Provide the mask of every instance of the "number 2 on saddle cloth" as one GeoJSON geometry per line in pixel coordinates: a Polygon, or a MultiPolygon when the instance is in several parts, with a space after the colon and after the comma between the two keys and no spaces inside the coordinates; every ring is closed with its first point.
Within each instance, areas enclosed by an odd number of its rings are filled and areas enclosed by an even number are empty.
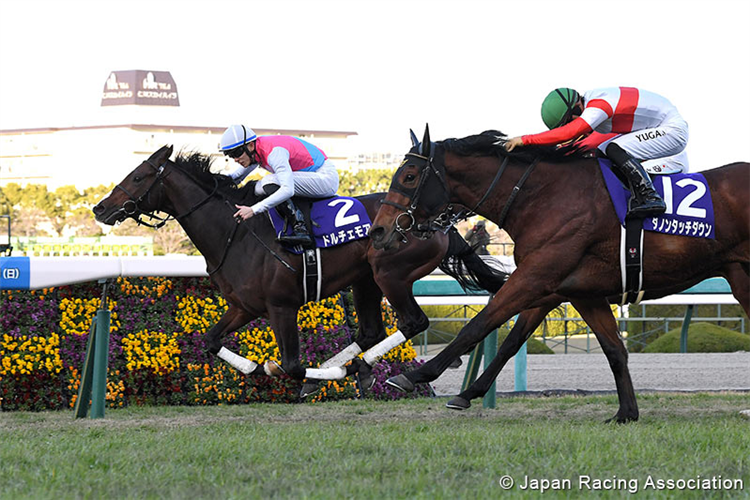
{"type": "MultiPolygon", "coordinates": [[[[312,222],[312,233],[316,248],[328,248],[367,237],[371,225],[371,221],[362,203],[358,199],[347,197],[333,197],[314,201],[308,215],[312,222]]],[[[268,212],[277,235],[292,233],[292,229],[278,213],[274,208],[268,212]]],[[[304,253],[301,247],[287,247],[289,251],[296,254],[304,253]]]]}

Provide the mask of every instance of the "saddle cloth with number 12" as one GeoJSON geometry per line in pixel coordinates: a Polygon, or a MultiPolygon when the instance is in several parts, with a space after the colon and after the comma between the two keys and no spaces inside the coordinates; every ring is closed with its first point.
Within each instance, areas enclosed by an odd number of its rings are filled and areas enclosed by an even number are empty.
{"type": "MultiPolygon", "coordinates": [[[[643,229],[668,234],[715,239],[714,211],[710,192],[705,177],[699,173],[685,174],[653,175],[652,180],[655,188],[665,201],[667,209],[664,215],[643,219],[643,229]]],[[[630,194],[628,190],[612,171],[610,160],[600,159],[600,167],[620,223],[624,226],[630,194]]]]}

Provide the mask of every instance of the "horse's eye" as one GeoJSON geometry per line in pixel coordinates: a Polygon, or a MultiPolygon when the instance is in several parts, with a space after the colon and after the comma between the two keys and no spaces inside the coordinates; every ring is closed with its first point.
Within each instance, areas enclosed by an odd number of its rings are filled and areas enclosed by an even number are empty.
{"type": "Polygon", "coordinates": [[[134,182],[140,182],[142,179],[142,177],[137,175],[133,178],[134,182]]]}
{"type": "Polygon", "coordinates": [[[413,174],[407,174],[405,178],[404,182],[411,182],[415,180],[416,178],[417,177],[413,174]]]}

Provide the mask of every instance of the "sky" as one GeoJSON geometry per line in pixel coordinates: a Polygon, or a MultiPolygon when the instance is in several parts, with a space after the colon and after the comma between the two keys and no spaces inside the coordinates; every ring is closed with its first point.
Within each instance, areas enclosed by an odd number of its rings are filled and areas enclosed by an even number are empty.
{"type": "Polygon", "coordinates": [[[750,158],[750,3],[745,0],[619,1],[339,0],[175,1],[161,0],[83,1],[1,0],[0,5],[0,129],[82,126],[100,123],[103,111],[99,104],[106,79],[112,71],[135,69],[170,71],[178,87],[181,107],[171,114],[170,124],[222,127],[241,122],[250,127],[350,131],[359,133],[352,143],[358,152],[407,152],[410,127],[420,136],[427,122],[434,140],[466,136],[493,128],[513,136],[545,130],[538,111],[545,95],[555,87],[568,86],[582,91],[609,86],[635,86],[661,94],[675,104],[690,126],[689,158],[692,172],[750,158]]]}

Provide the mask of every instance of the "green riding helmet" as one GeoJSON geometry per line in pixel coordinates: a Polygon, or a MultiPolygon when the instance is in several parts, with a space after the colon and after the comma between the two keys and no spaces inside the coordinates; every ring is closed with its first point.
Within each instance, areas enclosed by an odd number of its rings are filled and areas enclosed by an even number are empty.
{"type": "Polygon", "coordinates": [[[572,109],[580,98],[579,92],[569,88],[558,88],[549,93],[542,104],[541,111],[542,118],[545,124],[549,129],[553,129],[565,124],[569,120],[572,109]]]}

